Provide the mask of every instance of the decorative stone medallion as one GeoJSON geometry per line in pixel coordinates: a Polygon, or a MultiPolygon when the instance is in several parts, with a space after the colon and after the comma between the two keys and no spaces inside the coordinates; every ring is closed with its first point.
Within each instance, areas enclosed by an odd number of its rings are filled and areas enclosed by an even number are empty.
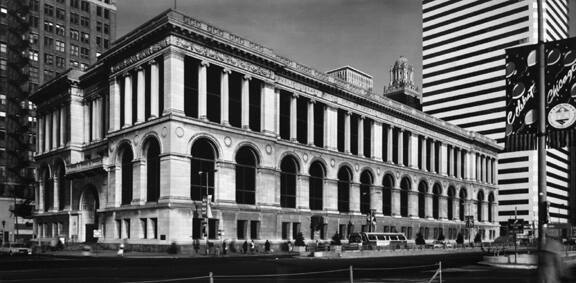
{"type": "Polygon", "coordinates": [[[358,171],[359,171],[359,166],[357,162],[355,165],[355,170],[358,171]]]}
{"type": "Polygon", "coordinates": [[[306,163],[308,159],[308,157],[307,153],[303,153],[303,159],[306,163]]]}
{"type": "Polygon", "coordinates": [[[181,127],[177,127],[175,131],[177,137],[181,138],[184,134],[184,129],[181,127]]]}
{"type": "Polygon", "coordinates": [[[139,136],[137,135],[135,135],[133,139],[134,145],[138,145],[139,141],[139,136]]]}
{"type": "Polygon", "coordinates": [[[334,167],[335,165],[335,160],[333,159],[331,159],[330,162],[331,167],[334,167]]]}
{"type": "Polygon", "coordinates": [[[161,131],[161,135],[162,137],[166,137],[168,132],[167,127],[163,127],[161,131]]]}
{"type": "Polygon", "coordinates": [[[377,175],[379,176],[381,173],[381,169],[379,168],[377,168],[377,175]]]}
{"type": "Polygon", "coordinates": [[[231,145],[232,141],[230,137],[228,136],[227,135],[224,139],[224,144],[228,147],[231,145]]]}
{"type": "Polygon", "coordinates": [[[272,146],[268,144],[265,146],[265,149],[266,153],[270,155],[272,152],[272,146]]]}

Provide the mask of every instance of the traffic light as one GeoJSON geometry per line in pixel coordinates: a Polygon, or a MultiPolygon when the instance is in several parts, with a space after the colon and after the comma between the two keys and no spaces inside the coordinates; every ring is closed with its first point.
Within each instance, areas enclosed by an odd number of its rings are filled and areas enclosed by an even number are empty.
{"type": "Polygon", "coordinates": [[[539,210],[539,216],[541,223],[545,224],[550,222],[550,218],[549,210],[550,206],[550,202],[549,201],[545,201],[541,206],[539,210]]]}

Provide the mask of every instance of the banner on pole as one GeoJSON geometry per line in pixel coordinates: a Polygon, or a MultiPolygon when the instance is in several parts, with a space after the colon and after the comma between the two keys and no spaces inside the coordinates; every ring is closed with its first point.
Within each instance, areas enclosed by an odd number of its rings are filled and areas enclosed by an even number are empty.
{"type": "MultiPolygon", "coordinates": [[[[506,49],[506,116],[505,151],[535,150],[537,145],[537,112],[536,107],[538,91],[537,82],[538,65],[537,60],[537,44],[506,49]]],[[[545,43],[546,62],[545,71],[545,92],[546,146],[553,148],[562,148],[576,141],[576,79],[576,38],[562,40],[545,43]]]]}
{"type": "Polygon", "coordinates": [[[532,150],[536,148],[537,118],[536,108],[537,80],[537,63],[536,65],[537,51],[537,45],[529,45],[506,50],[506,110],[505,151],[532,150]]]}

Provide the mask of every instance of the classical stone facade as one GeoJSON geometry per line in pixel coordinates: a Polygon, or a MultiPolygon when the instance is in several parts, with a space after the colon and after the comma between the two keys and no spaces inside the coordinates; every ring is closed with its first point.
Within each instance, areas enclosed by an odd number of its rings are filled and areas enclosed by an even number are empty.
{"type": "Polygon", "coordinates": [[[495,157],[500,147],[483,136],[463,130],[409,107],[277,55],[270,49],[174,11],[167,11],[117,41],[113,48],[101,56],[97,64],[85,72],[71,71],[43,86],[31,99],[39,106],[39,137],[36,158],[38,167],[37,210],[35,214],[35,232],[42,241],[59,235],[75,241],[91,240],[94,235],[103,243],[125,242],[136,245],[164,245],[174,242],[185,244],[203,238],[205,230],[209,239],[240,241],[247,239],[279,241],[291,239],[300,231],[306,239],[329,240],[337,231],[345,237],[351,232],[367,229],[366,214],[373,211],[376,216],[375,230],[404,232],[412,240],[421,231],[429,241],[442,234],[452,240],[464,226],[464,215],[474,215],[476,223],[473,233],[480,232],[486,240],[494,239],[498,229],[494,221],[495,157]],[[211,205],[204,205],[205,195],[211,196],[211,205]],[[208,220],[204,230],[204,215],[208,220]]]}

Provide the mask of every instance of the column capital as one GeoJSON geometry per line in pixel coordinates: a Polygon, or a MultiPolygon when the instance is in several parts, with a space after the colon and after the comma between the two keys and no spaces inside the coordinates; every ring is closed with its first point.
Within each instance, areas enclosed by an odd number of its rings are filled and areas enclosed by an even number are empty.
{"type": "Polygon", "coordinates": [[[294,98],[299,98],[300,95],[298,93],[294,92],[292,94],[293,99],[294,98]]]}
{"type": "Polygon", "coordinates": [[[158,60],[156,56],[155,58],[153,58],[145,63],[145,64],[152,65],[156,65],[158,62],[158,60]]]}
{"type": "Polygon", "coordinates": [[[145,71],[144,70],[144,68],[142,64],[140,65],[139,65],[135,68],[137,72],[145,71]]]}
{"type": "Polygon", "coordinates": [[[207,67],[211,66],[210,65],[210,62],[203,60],[200,62],[200,66],[207,67]]]}
{"type": "Polygon", "coordinates": [[[353,114],[352,111],[346,110],[346,114],[347,116],[351,116],[353,114]]]}
{"type": "Polygon", "coordinates": [[[359,115],[359,117],[360,119],[358,120],[363,120],[367,117],[365,115],[359,115]]]}
{"type": "Polygon", "coordinates": [[[222,71],[223,74],[231,74],[232,70],[228,68],[223,68],[222,71]]]}
{"type": "Polygon", "coordinates": [[[252,78],[252,76],[248,74],[244,74],[243,79],[246,80],[250,81],[252,78]]]}
{"type": "Polygon", "coordinates": [[[309,102],[311,104],[315,104],[316,102],[316,100],[314,99],[310,99],[309,102]]]}

